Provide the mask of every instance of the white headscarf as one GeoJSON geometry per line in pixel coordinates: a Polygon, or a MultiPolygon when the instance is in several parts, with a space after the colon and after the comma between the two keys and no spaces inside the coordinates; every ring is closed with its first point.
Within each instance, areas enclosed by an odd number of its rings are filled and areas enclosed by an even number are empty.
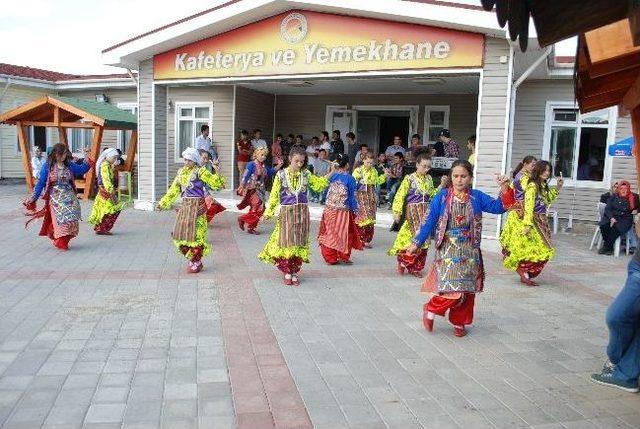
{"type": "Polygon", "coordinates": [[[200,165],[201,161],[200,154],[198,150],[192,147],[187,147],[182,153],[182,158],[192,161],[198,165],[200,165]]]}
{"type": "Polygon", "coordinates": [[[100,155],[95,165],[96,173],[96,174],[100,174],[100,169],[102,162],[110,158],[119,156],[119,153],[117,149],[113,148],[109,148],[109,149],[104,150],[100,155]]]}

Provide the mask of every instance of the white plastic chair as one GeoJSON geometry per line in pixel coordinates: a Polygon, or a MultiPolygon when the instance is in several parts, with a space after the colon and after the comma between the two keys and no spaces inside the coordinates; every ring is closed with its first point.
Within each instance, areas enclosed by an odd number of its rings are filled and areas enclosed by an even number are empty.
{"type": "MultiPolygon", "coordinates": [[[[632,235],[635,234],[634,228],[632,227],[625,235],[625,252],[627,256],[630,254],[630,244],[632,239],[632,235]]],[[[622,237],[618,237],[614,244],[614,255],[615,257],[619,257],[620,253],[621,241],[622,237]]]]}
{"type": "Polygon", "coordinates": [[[603,216],[606,205],[605,203],[599,202],[598,205],[598,214],[597,223],[595,227],[595,230],[593,234],[589,250],[593,249],[594,245],[596,246],[596,250],[599,249],[602,243],[602,238],[599,225],[598,224],[603,216]]]}
{"type": "Polygon", "coordinates": [[[553,234],[557,236],[558,228],[558,212],[555,210],[550,209],[546,212],[548,217],[552,217],[553,223],[553,234]]]}

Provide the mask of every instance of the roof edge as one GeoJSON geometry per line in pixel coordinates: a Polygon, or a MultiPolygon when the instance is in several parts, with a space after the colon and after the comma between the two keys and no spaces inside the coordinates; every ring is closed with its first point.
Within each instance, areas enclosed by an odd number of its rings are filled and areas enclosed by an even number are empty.
{"type": "Polygon", "coordinates": [[[106,48],[100,52],[105,53],[115,49],[131,42],[152,34],[198,17],[206,14],[223,8],[235,3],[237,3],[244,0],[230,0],[217,6],[191,15],[176,21],[174,21],[163,26],[150,30],[146,32],[130,38],[121,42],[106,48]]]}

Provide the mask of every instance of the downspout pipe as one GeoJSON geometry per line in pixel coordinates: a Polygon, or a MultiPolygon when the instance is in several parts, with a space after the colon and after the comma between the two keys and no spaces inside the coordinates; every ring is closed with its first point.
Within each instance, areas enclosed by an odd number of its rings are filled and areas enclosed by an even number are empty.
{"type": "Polygon", "coordinates": [[[129,76],[132,80],[133,82],[137,89],[138,83],[138,81],[136,77],[133,73],[131,69],[127,67],[126,69],[129,76]]]}
{"type": "Polygon", "coordinates": [[[512,161],[512,154],[514,135],[515,112],[517,91],[519,87],[533,72],[542,62],[546,60],[553,50],[553,46],[550,46],[545,49],[544,53],[533,62],[512,85],[511,92],[509,115],[509,122],[507,142],[507,161],[505,164],[505,170],[502,174],[508,174],[510,170],[510,166],[512,161]]]}
{"type": "MultiPolygon", "coordinates": [[[[10,77],[5,78],[7,79],[6,84],[5,84],[1,94],[0,95],[0,112],[7,109],[2,108],[2,102],[12,82],[10,77]]],[[[2,163],[2,150],[0,150],[0,179],[4,178],[3,177],[2,170],[3,161],[2,163]]]]}

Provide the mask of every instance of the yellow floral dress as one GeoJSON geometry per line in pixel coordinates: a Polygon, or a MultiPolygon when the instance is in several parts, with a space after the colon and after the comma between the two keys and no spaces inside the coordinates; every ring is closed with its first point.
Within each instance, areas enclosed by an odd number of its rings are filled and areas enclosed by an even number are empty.
{"type": "Polygon", "coordinates": [[[386,180],[386,174],[380,174],[373,166],[368,168],[363,165],[354,169],[352,174],[357,183],[356,198],[358,202],[358,214],[355,220],[358,227],[363,227],[375,225],[376,219],[377,203],[376,198],[375,187],[384,184],[386,180]]]}
{"type": "Polygon", "coordinates": [[[99,188],[101,188],[99,192],[96,196],[88,222],[97,227],[102,223],[105,217],[119,213],[123,208],[124,204],[118,201],[117,192],[115,188],[114,174],[111,163],[105,161],[101,164],[100,169],[99,188]]]}
{"type": "MultiPolygon", "coordinates": [[[[421,204],[420,208],[423,213],[420,219],[415,219],[408,215],[400,229],[394,242],[393,246],[389,249],[388,254],[392,256],[402,252],[411,244],[413,238],[428,215],[428,204],[431,198],[436,194],[438,190],[434,185],[432,177],[428,174],[424,175],[420,175],[417,173],[412,173],[404,178],[394,198],[392,210],[395,215],[402,215],[406,204],[421,204]]],[[[429,242],[428,240],[422,245],[422,249],[428,249],[429,242]]]]}
{"type": "Polygon", "coordinates": [[[306,217],[306,221],[289,225],[300,231],[292,231],[292,236],[299,232],[304,236],[301,241],[302,245],[281,246],[282,211],[277,221],[274,230],[264,248],[257,257],[265,263],[274,264],[283,259],[300,258],[304,263],[309,263],[310,246],[308,232],[308,210],[307,189],[320,193],[329,186],[329,180],[325,177],[317,176],[306,170],[294,172],[289,167],[278,172],[275,176],[264,216],[267,219],[274,217],[278,208],[285,206],[297,207],[302,218],[306,217]]]}
{"type": "Polygon", "coordinates": [[[207,240],[208,229],[204,201],[207,191],[206,187],[213,191],[215,191],[223,188],[225,184],[225,178],[216,173],[212,173],[204,167],[185,167],[179,169],[175,178],[167,192],[159,201],[158,207],[162,209],[170,209],[179,196],[186,198],[196,198],[201,199],[200,210],[198,209],[195,230],[195,241],[173,239],[174,244],[178,250],[179,253],[184,254],[187,258],[191,257],[190,252],[185,254],[179,249],[183,246],[190,248],[195,248],[202,247],[202,257],[210,253],[211,247],[207,240]]]}
{"type": "Polygon", "coordinates": [[[503,248],[504,260],[502,265],[511,270],[517,270],[522,264],[543,263],[552,259],[555,252],[551,242],[551,236],[547,216],[547,208],[559,195],[557,188],[545,188],[539,193],[535,183],[531,183],[527,180],[524,186],[524,202],[522,210],[512,210],[509,214],[503,230],[500,236],[500,242],[503,248]],[[529,226],[529,233],[524,235],[525,226],[529,226]]]}

